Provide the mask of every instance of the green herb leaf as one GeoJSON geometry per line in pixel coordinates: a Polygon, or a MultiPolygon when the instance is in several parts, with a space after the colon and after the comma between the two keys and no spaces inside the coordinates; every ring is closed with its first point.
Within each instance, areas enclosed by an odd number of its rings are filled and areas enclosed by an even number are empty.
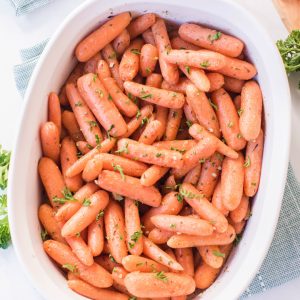
{"type": "Polygon", "coordinates": [[[242,234],[237,234],[234,241],[233,242],[234,246],[237,246],[241,240],[242,238],[242,234]]]}
{"type": "Polygon", "coordinates": [[[152,94],[145,94],[140,96],[141,99],[145,99],[152,98],[152,94]]]}
{"type": "Polygon", "coordinates": [[[168,282],[168,278],[167,277],[163,271],[162,271],[155,273],[155,278],[164,282],[168,282]]]}
{"type": "Polygon", "coordinates": [[[116,57],[116,53],[114,52],[112,52],[112,54],[108,56],[108,59],[115,59],[116,57]]]}
{"type": "Polygon", "coordinates": [[[54,203],[63,204],[67,202],[75,202],[77,201],[73,196],[72,192],[71,192],[66,186],[62,192],[63,196],[63,198],[60,198],[56,196],[53,197],[53,201],[54,203]]]}
{"type": "Polygon", "coordinates": [[[216,104],[211,101],[211,99],[208,99],[210,104],[214,109],[216,111],[218,111],[218,106],[216,104]]]}
{"type": "Polygon", "coordinates": [[[8,195],[4,194],[0,196],[0,248],[5,249],[9,246],[10,242],[11,239],[9,226],[7,212],[7,196],[8,195]]]}
{"type": "Polygon", "coordinates": [[[123,181],[125,181],[125,177],[122,167],[119,165],[117,165],[113,163],[112,164],[114,170],[119,172],[123,181]]]}
{"type": "Polygon", "coordinates": [[[200,63],[200,65],[202,68],[206,68],[210,66],[209,61],[202,61],[204,62],[200,63]]]}
{"type": "Polygon", "coordinates": [[[204,194],[202,194],[198,195],[186,190],[181,187],[183,186],[180,186],[179,191],[180,194],[184,197],[190,199],[199,199],[197,200],[204,198],[204,194]]]}
{"type": "Polygon", "coordinates": [[[91,121],[88,121],[89,126],[90,124],[90,129],[91,131],[93,127],[98,127],[98,125],[96,121],[92,120],[90,120],[91,121]]]}
{"type": "Polygon", "coordinates": [[[177,193],[176,196],[177,200],[179,203],[183,203],[184,197],[179,193],[177,193]]]}
{"type": "Polygon", "coordinates": [[[112,255],[110,254],[109,253],[109,258],[111,261],[116,263],[116,261],[112,255]]]}
{"type": "Polygon", "coordinates": [[[241,116],[243,112],[243,109],[240,108],[237,112],[239,116],[241,116]]]}
{"type": "Polygon", "coordinates": [[[48,238],[48,233],[46,229],[41,230],[41,233],[40,233],[42,241],[46,241],[48,238]]]}
{"type": "Polygon", "coordinates": [[[137,231],[133,233],[130,238],[131,240],[132,241],[136,243],[142,235],[142,231],[137,231]]]}
{"type": "Polygon", "coordinates": [[[103,98],[104,94],[104,92],[102,90],[98,89],[95,90],[95,91],[100,98],[103,98]]]}
{"type": "Polygon", "coordinates": [[[6,150],[2,149],[2,145],[0,145],[0,189],[4,189],[7,187],[8,175],[9,166],[11,154],[11,152],[6,150]]]}
{"type": "Polygon", "coordinates": [[[91,202],[89,199],[84,199],[82,203],[82,205],[86,207],[89,206],[90,206],[91,202]]]}
{"type": "Polygon", "coordinates": [[[187,151],[185,149],[181,150],[175,147],[171,146],[170,150],[173,150],[183,154],[187,151]]]}
{"type": "Polygon", "coordinates": [[[186,120],[186,123],[188,127],[189,129],[193,124],[190,120],[186,120]]]}
{"type": "Polygon", "coordinates": [[[170,228],[175,229],[176,228],[176,224],[170,224],[170,228]]]}
{"type": "Polygon", "coordinates": [[[79,101],[75,103],[75,107],[81,107],[82,106],[82,102],[79,101]]]}
{"type": "Polygon", "coordinates": [[[108,100],[112,101],[113,99],[111,95],[109,93],[108,95],[108,100]]]}
{"type": "Polygon", "coordinates": [[[249,156],[246,157],[243,167],[244,166],[246,168],[250,167],[251,165],[251,161],[249,156]]]}
{"type": "Polygon", "coordinates": [[[124,147],[115,151],[115,153],[120,153],[118,154],[123,153],[128,154],[129,152],[128,147],[128,143],[126,143],[124,147]]]}
{"type": "Polygon", "coordinates": [[[131,53],[138,55],[142,54],[141,53],[138,49],[131,49],[131,51],[130,49],[131,53]]]}
{"type": "Polygon", "coordinates": [[[148,74],[148,76],[151,72],[151,69],[149,67],[145,67],[147,68],[144,70],[146,70],[146,74],[148,74]]]}
{"type": "Polygon", "coordinates": [[[113,198],[117,201],[123,201],[124,199],[124,197],[123,196],[116,193],[113,193],[112,191],[113,198]]]}
{"type": "Polygon", "coordinates": [[[212,43],[216,40],[220,39],[220,38],[222,35],[222,33],[218,31],[219,32],[214,33],[216,34],[210,35],[208,36],[208,40],[212,43]]]}
{"type": "Polygon", "coordinates": [[[217,250],[213,250],[212,252],[214,256],[219,257],[225,258],[225,254],[218,251],[217,250]]]}
{"type": "Polygon", "coordinates": [[[97,214],[96,219],[96,221],[99,221],[104,215],[104,211],[103,210],[99,210],[101,211],[97,214]]]}
{"type": "Polygon", "coordinates": [[[159,152],[157,153],[156,154],[155,156],[157,157],[157,158],[162,156],[163,154],[159,152]]]}
{"type": "Polygon", "coordinates": [[[144,124],[148,124],[149,122],[149,118],[148,117],[144,117],[142,120],[141,125],[142,127],[144,124]]]}
{"type": "Polygon", "coordinates": [[[285,40],[278,40],[276,44],[281,56],[287,73],[295,72],[300,70],[300,31],[299,29],[297,30],[293,30],[288,36],[285,40]]]}
{"type": "Polygon", "coordinates": [[[185,66],[185,69],[188,74],[190,74],[190,67],[189,66],[185,66]]]}
{"type": "Polygon", "coordinates": [[[111,141],[111,137],[110,133],[111,131],[115,126],[113,123],[107,131],[107,136],[111,141]]]}
{"type": "Polygon", "coordinates": [[[96,82],[97,76],[97,74],[94,74],[93,77],[93,82],[96,82]]]}
{"type": "Polygon", "coordinates": [[[138,109],[136,116],[136,119],[139,119],[141,115],[141,111],[138,109]]]}
{"type": "Polygon", "coordinates": [[[76,266],[68,263],[64,264],[63,263],[62,267],[68,270],[73,273],[78,273],[78,270],[76,266]]]}

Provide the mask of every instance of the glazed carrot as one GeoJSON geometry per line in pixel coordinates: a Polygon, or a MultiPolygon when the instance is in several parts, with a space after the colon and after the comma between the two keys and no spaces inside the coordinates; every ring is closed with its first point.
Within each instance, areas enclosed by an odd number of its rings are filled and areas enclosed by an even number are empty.
{"type": "Polygon", "coordinates": [[[183,94],[169,91],[136,83],[127,81],[124,84],[125,90],[135,96],[147,101],[164,107],[173,108],[181,108],[184,104],[185,100],[183,94]]]}
{"type": "Polygon", "coordinates": [[[227,209],[231,211],[235,209],[239,206],[242,196],[243,192],[244,172],[244,158],[242,153],[239,153],[239,157],[236,159],[225,158],[222,165],[221,182],[221,195],[223,204],[227,209]]]}
{"type": "Polygon", "coordinates": [[[62,113],[62,123],[64,127],[75,142],[84,140],[84,137],[80,129],[76,119],[74,113],[66,110],[62,113]]]}
{"type": "Polygon", "coordinates": [[[159,131],[160,131],[162,126],[160,122],[161,121],[155,120],[151,121],[146,125],[146,126],[138,141],[138,142],[150,145],[155,141],[158,136],[159,131]]]}
{"type": "Polygon", "coordinates": [[[192,248],[177,248],[179,249],[175,249],[175,253],[177,261],[182,265],[184,269],[183,272],[192,277],[194,276],[194,264],[193,253],[192,248]]]}
{"type": "Polygon", "coordinates": [[[228,225],[228,227],[226,231],[222,233],[219,233],[215,231],[212,235],[208,236],[195,236],[183,234],[179,235],[173,235],[168,241],[168,246],[172,248],[181,248],[194,247],[212,245],[223,245],[230,244],[235,238],[236,234],[234,228],[230,225],[228,225]]]}
{"type": "Polygon", "coordinates": [[[192,185],[188,183],[183,183],[181,186],[179,191],[186,201],[195,211],[201,218],[210,222],[215,227],[217,232],[225,232],[227,229],[228,223],[225,217],[206,199],[204,195],[200,192],[192,185]]]}
{"type": "Polygon", "coordinates": [[[98,78],[102,81],[103,81],[103,79],[110,77],[112,77],[109,66],[105,60],[100,60],[98,64],[96,73],[97,73],[98,78]]]}
{"type": "Polygon", "coordinates": [[[99,51],[87,61],[86,62],[84,65],[84,73],[96,73],[97,71],[97,67],[99,62],[102,58],[102,57],[99,51]]]}
{"type": "Polygon", "coordinates": [[[214,245],[210,246],[202,246],[198,247],[198,250],[202,259],[204,262],[205,263],[211,267],[214,268],[218,269],[219,268],[223,265],[224,262],[223,253],[221,253],[219,247],[214,245]]]}
{"type": "MultiPolygon", "coordinates": [[[[158,132],[157,140],[160,140],[165,133],[166,128],[167,124],[168,114],[168,108],[157,105],[156,106],[156,120],[158,120],[161,124],[160,130],[158,132]]],[[[152,76],[154,75],[153,73],[152,76]]]]}
{"type": "Polygon", "coordinates": [[[215,188],[212,199],[212,205],[218,209],[224,216],[227,216],[229,214],[229,210],[228,209],[224,207],[222,200],[221,189],[221,182],[219,181],[215,188]]]}
{"type": "MultiPolygon", "coordinates": [[[[169,247],[164,251],[171,257],[176,261],[176,257],[174,251],[170,248],[169,247]]],[[[178,273],[178,271],[174,271],[172,272],[178,273]]]]}
{"type": "Polygon", "coordinates": [[[214,135],[208,132],[205,128],[198,124],[193,124],[189,129],[189,133],[193,138],[197,140],[201,140],[208,137],[214,137],[217,143],[217,148],[216,150],[220,153],[228,157],[235,159],[238,157],[238,153],[233,150],[220,140],[215,137],[214,136],[214,135]]]}
{"type": "Polygon", "coordinates": [[[242,96],[238,95],[236,96],[235,97],[233,101],[235,106],[235,107],[238,112],[238,114],[241,114],[241,109],[240,111],[241,103],[241,97],[242,96]]]}
{"type": "Polygon", "coordinates": [[[77,46],[75,50],[75,54],[78,60],[84,62],[88,60],[118,36],[127,26],[131,20],[131,14],[128,12],[124,12],[112,18],[104,24],[90,34],[80,42],[77,46]]]}
{"type": "Polygon", "coordinates": [[[81,154],[83,154],[83,155],[88,153],[89,152],[94,148],[88,143],[84,141],[79,141],[75,143],[77,144],[76,145],[81,154]]]}
{"type": "Polygon", "coordinates": [[[180,109],[175,109],[171,108],[169,111],[167,122],[167,126],[166,127],[164,136],[164,140],[168,141],[173,140],[176,138],[181,121],[183,113],[183,111],[180,107],[180,109]]]}
{"type": "Polygon", "coordinates": [[[152,223],[157,227],[161,229],[166,230],[177,233],[178,232],[186,234],[193,235],[207,236],[212,234],[214,229],[212,225],[207,221],[199,219],[194,217],[184,216],[178,216],[163,214],[159,214],[151,217],[152,223]]]}
{"type": "Polygon", "coordinates": [[[243,85],[244,85],[245,81],[246,80],[242,80],[226,76],[224,76],[224,84],[223,88],[227,91],[237,93],[241,93],[243,85]]]}
{"type": "Polygon", "coordinates": [[[116,262],[121,263],[123,257],[127,256],[126,236],[125,227],[125,223],[124,214],[120,205],[115,201],[111,200],[109,204],[106,208],[104,216],[105,229],[109,247],[111,254],[116,261],[116,262]]]}
{"type": "Polygon", "coordinates": [[[129,33],[127,29],[125,29],[114,39],[113,43],[113,47],[117,55],[122,55],[125,51],[128,46],[129,46],[130,42],[130,37],[129,33]]]}
{"type": "Polygon", "coordinates": [[[257,138],[260,132],[261,127],[262,111],[262,93],[260,88],[258,84],[254,81],[246,82],[242,89],[241,96],[241,111],[239,124],[241,133],[247,141],[249,141],[257,138]]]}
{"type": "Polygon", "coordinates": [[[192,50],[200,50],[201,48],[180,38],[179,36],[178,36],[171,39],[171,45],[173,49],[177,49],[192,50]]]}
{"type": "Polygon", "coordinates": [[[118,300],[128,300],[128,295],[107,289],[101,289],[87,283],[81,280],[68,280],[68,287],[77,293],[83,296],[87,297],[91,299],[95,299],[118,300]]]}
{"type": "Polygon", "coordinates": [[[64,223],[68,220],[79,210],[84,199],[88,198],[98,190],[99,188],[96,184],[92,183],[88,183],[80,188],[73,196],[77,201],[67,202],[58,209],[56,213],[55,217],[58,222],[62,222],[64,223]]]}
{"type": "Polygon", "coordinates": [[[202,289],[206,289],[211,286],[217,277],[220,272],[220,268],[217,269],[212,267],[208,265],[204,262],[202,262],[196,270],[194,279],[196,284],[196,287],[202,289]]]}
{"type": "Polygon", "coordinates": [[[169,63],[166,61],[166,57],[169,53],[171,49],[171,45],[164,20],[160,19],[157,19],[155,23],[152,26],[152,32],[154,37],[155,43],[159,53],[159,63],[161,71],[161,73],[163,77],[167,82],[171,84],[175,84],[178,82],[179,78],[179,72],[177,66],[174,64],[169,63]]]}
{"type": "Polygon", "coordinates": [[[55,216],[55,212],[53,208],[47,204],[42,204],[39,208],[38,213],[38,217],[45,230],[50,236],[52,239],[62,243],[66,243],[65,239],[61,236],[60,228],[54,216],[55,216]]]}
{"type": "Polygon", "coordinates": [[[150,206],[156,207],[160,205],[161,200],[161,196],[158,190],[154,186],[148,187],[142,186],[139,179],[137,178],[126,175],[122,176],[120,173],[105,170],[100,173],[98,180],[98,185],[104,189],[117,194],[128,197],[141,202],[150,206]]]}
{"type": "Polygon", "coordinates": [[[227,56],[236,57],[240,55],[243,50],[244,46],[242,41],[230,35],[225,34],[218,31],[195,24],[184,23],[180,27],[178,32],[180,37],[185,40],[198,46],[221,53],[227,56]]]}
{"type": "Polygon", "coordinates": [[[141,176],[141,177],[140,181],[143,186],[148,186],[148,187],[153,185],[168,172],[169,168],[156,165],[153,165],[147,169],[141,176]]]}
{"type": "Polygon", "coordinates": [[[160,88],[161,87],[162,79],[162,75],[157,73],[151,73],[151,74],[147,76],[146,81],[146,85],[152,87],[160,88]]]}
{"type": "Polygon", "coordinates": [[[219,73],[211,72],[212,73],[207,73],[206,75],[210,83],[210,87],[209,92],[212,92],[221,88],[224,84],[224,77],[223,75],[219,73]]]}
{"type": "Polygon", "coordinates": [[[158,60],[158,51],[156,47],[150,44],[146,44],[141,48],[140,63],[140,67],[141,75],[144,77],[146,77],[152,74],[152,72],[154,72],[156,64],[158,60]]]}
{"type": "Polygon", "coordinates": [[[147,29],[146,31],[142,33],[142,36],[144,40],[147,44],[152,44],[154,46],[156,45],[155,42],[154,36],[151,29],[147,29]]]}
{"type": "Polygon", "coordinates": [[[192,67],[201,68],[207,70],[222,70],[226,63],[226,57],[219,53],[207,50],[197,50],[199,51],[191,50],[171,50],[167,55],[163,56],[168,63],[182,65],[186,65],[192,67]]]}
{"type": "Polygon", "coordinates": [[[62,172],[63,176],[66,186],[71,192],[75,192],[80,189],[83,183],[80,174],[77,175],[73,177],[67,177],[66,174],[66,170],[74,163],[78,160],[77,155],[77,149],[74,141],[69,137],[65,137],[62,141],[61,146],[60,159],[62,172]]]}
{"type": "Polygon", "coordinates": [[[183,167],[179,169],[180,168],[174,169],[173,168],[172,173],[175,177],[176,178],[180,178],[187,174],[188,172],[198,165],[200,161],[209,157],[216,151],[217,144],[215,139],[210,137],[207,137],[197,143],[194,147],[184,153],[183,158],[183,167]]]}
{"type": "Polygon", "coordinates": [[[183,153],[184,153],[194,147],[197,143],[197,141],[193,140],[175,140],[171,141],[162,141],[154,143],[153,146],[154,146],[160,149],[173,150],[179,151],[183,153]]]}
{"type": "Polygon", "coordinates": [[[146,145],[135,141],[130,139],[122,139],[118,140],[118,149],[126,149],[129,151],[122,152],[121,155],[125,157],[138,160],[146,163],[153,164],[165,167],[170,167],[179,168],[182,166],[183,162],[181,153],[175,151],[162,149],[158,149],[157,147],[150,145],[146,145]]]}
{"type": "Polygon", "coordinates": [[[83,171],[82,175],[83,181],[84,179],[87,183],[88,182],[95,180],[98,176],[102,170],[103,166],[103,163],[100,155],[97,155],[88,161],[83,171]]]}
{"type": "Polygon", "coordinates": [[[264,135],[262,130],[261,130],[256,140],[249,141],[247,145],[245,157],[245,165],[244,163],[245,168],[244,189],[245,194],[250,197],[254,196],[258,190],[260,179],[262,164],[263,149],[264,135]]]}
{"type": "Polygon", "coordinates": [[[119,136],[123,134],[127,131],[127,127],[125,122],[122,116],[119,112],[115,105],[109,99],[109,95],[100,80],[92,74],[87,74],[79,78],[78,83],[78,88],[81,95],[84,99],[91,110],[94,114],[97,119],[107,132],[108,131],[113,136],[119,136]]]}
{"type": "Polygon", "coordinates": [[[45,252],[54,260],[63,267],[67,265],[73,266],[76,273],[81,279],[92,285],[96,287],[108,287],[112,285],[113,281],[110,273],[108,272],[99,265],[95,263],[91,266],[86,266],[81,263],[80,262],[72,251],[69,246],[63,244],[53,240],[46,240],[43,245],[45,252]]]}
{"type": "Polygon", "coordinates": [[[188,295],[194,292],[195,288],[195,283],[192,277],[184,274],[168,273],[162,273],[160,276],[156,273],[146,273],[132,272],[126,276],[125,280],[125,284],[130,293],[134,294],[138,297],[149,297],[153,298],[162,297],[167,297],[184,295],[188,295]],[[163,281],[160,277],[163,276],[163,281]]]}
{"type": "Polygon", "coordinates": [[[151,241],[157,245],[162,244],[166,244],[170,237],[174,235],[174,232],[162,229],[157,228],[153,228],[149,233],[148,237],[151,241]]]}
{"type": "Polygon", "coordinates": [[[254,77],[257,73],[255,66],[250,63],[243,60],[240,60],[236,58],[232,58],[226,57],[224,66],[220,69],[217,71],[220,73],[227,76],[235,78],[241,80],[248,80],[254,77]]]}
{"type": "Polygon", "coordinates": [[[169,255],[164,251],[143,235],[143,251],[144,255],[163,265],[164,265],[175,271],[182,271],[183,269],[181,265],[169,255]]]}
{"type": "Polygon", "coordinates": [[[127,124],[128,131],[121,137],[129,137],[138,129],[142,122],[144,118],[148,118],[152,113],[153,109],[153,106],[151,105],[145,105],[139,112],[141,113],[135,117],[133,117],[127,124]]]}
{"type": "Polygon", "coordinates": [[[201,171],[201,164],[199,164],[196,166],[187,173],[184,178],[183,182],[193,184],[191,185],[196,185],[199,179],[201,171]]]}
{"type": "Polygon", "coordinates": [[[220,128],[218,120],[216,114],[214,110],[210,104],[208,99],[205,93],[200,91],[193,85],[188,85],[186,90],[187,96],[187,102],[190,106],[192,110],[193,110],[200,125],[206,128],[209,132],[213,133],[216,137],[220,137],[220,128]]]}
{"type": "Polygon", "coordinates": [[[136,37],[144,32],[149,28],[155,23],[156,17],[154,13],[149,13],[142,15],[133,20],[127,28],[131,38],[132,39],[136,37]]]}
{"type": "Polygon", "coordinates": [[[169,270],[169,268],[161,264],[160,264],[153,260],[143,257],[135,255],[128,255],[122,259],[122,264],[127,271],[130,272],[138,271],[141,272],[154,272],[164,271],[164,272],[169,270]]]}
{"type": "Polygon", "coordinates": [[[128,293],[128,292],[125,286],[124,280],[126,276],[129,273],[121,266],[117,266],[116,268],[115,266],[112,272],[112,277],[114,281],[114,285],[115,287],[115,282],[119,288],[120,286],[121,288],[124,292],[128,293]]]}
{"type": "Polygon", "coordinates": [[[202,170],[197,186],[197,189],[203,192],[204,195],[208,198],[210,198],[213,194],[215,187],[217,183],[218,179],[222,166],[223,157],[220,153],[216,152],[209,158],[204,161],[203,165],[202,170]]]}
{"type": "Polygon", "coordinates": [[[178,193],[173,191],[169,191],[163,198],[160,206],[156,208],[152,208],[145,213],[142,218],[142,222],[145,227],[146,232],[151,230],[155,227],[151,220],[151,217],[156,215],[161,214],[177,215],[183,207],[183,203],[182,198],[178,197],[178,193]]]}
{"type": "Polygon", "coordinates": [[[94,262],[93,257],[91,250],[87,245],[81,236],[73,236],[71,237],[66,237],[66,240],[70,247],[71,247],[72,251],[76,256],[79,260],[80,262],[86,266],[90,266],[93,265],[94,262]]]}
{"type": "Polygon", "coordinates": [[[174,84],[170,84],[166,81],[164,79],[161,85],[162,90],[163,89],[172,91],[181,93],[186,94],[186,89],[189,84],[191,84],[191,81],[187,78],[180,78],[178,82],[179,83],[174,84]]]}
{"type": "Polygon", "coordinates": [[[67,280],[77,280],[81,278],[72,272],[70,270],[67,274],[67,280]]]}
{"type": "Polygon", "coordinates": [[[125,218],[126,236],[127,245],[128,247],[128,251],[132,254],[137,255],[141,255],[143,251],[142,233],[139,214],[138,205],[135,201],[129,198],[125,198],[124,207],[125,218]]]}
{"type": "Polygon", "coordinates": [[[75,117],[86,140],[92,147],[96,147],[97,143],[96,139],[103,139],[102,134],[98,124],[95,118],[83,99],[80,95],[74,84],[66,84],[66,90],[67,96],[75,116],[75,117]]]}
{"type": "Polygon", "coordinates": [[[116,267],[120,266],[120,264],[116,263],[112,256],[106,255],[101,255],[97,257],[95,257],[95,262],[97,263],[109,272],[112,273],[113,270],[115,266],[116,267]]]}
{"type": "Polygon", "coordinates": [[[69,236],[76,235],[76,233],[80,232],[93,222],[96,218],[99,212],[104,209],[107,205],[109,200],[108,195],[105,191],[100,190],[92,195],[90,197],[83,205],[64,225],[62,229],[62,236],[69,236]]]}
{"type": "Polygon", "coordinates": [[[51,92],[48,97],[48,121],[53,122],[56,126],[59,132],[59,136],[60,136],[61,128],[61,110],[59,98],[55,92],[51,92]]]}
{"type": "Polygon", "coordinates": [[[105,153],[110,151],[114,146],[116,142],[115,138],[108,139],[110,138],[108,138],[103,141],[100,145],[96,147],[92,150],[78,159],[73,165],[68,168],[66,172],[66,176],[71,177],[81,173],[84,169],[88,161],[94,157],[96,155],[100,153],[105,153]]]}
{"type": "Polygon", "coordinates": [[[119,68],[119,63],[117,59],[116,54],[111,44],[109,44],[105,46],[101,52],[110,69],[112,76],[115,79],[119,86],[122,91],[124,90],[123,86],[123,82],[121,78],[120,79],[119,68]]]}
{"type": "Polygon", "coordinates": [[[189,80],[201,91],[208,92],[210,89],[210,81],[203,70],[198,68],[186,66],[187,65],[179,65],[180,70],[184,73],[189,80]]]}
{"type": "Polygon", "coordinates": [[[40,132],[40,136],[43,154],[43,155],[52,159],[57,163],[59,160],[60,150],[60,146],[59,142],[60,138],[59,131],[56,125],[52,122],[45,122],[41,127],[40,132]]]}
{"type": "Polygon", "coordinates": [[[103,218],[100,216],[88,226],[88,245],[91,250],[91,252],[93,256],[97,256],[101,254],[103,250],[104,244],[104,229],[103,218]]]}
{"type": "Polygon", "coordinates": [[[120,76],[123,81],[131,81],[138,73],[139,69],[140,59],[141,49],[143,44],[143,40],[139,38],[132,41],[129,46],[126,50],[122,57],[119,68],[119,72],[120,76]]]}
{"type": "Polygon", "coordinates": [[[232,100],[229,94],[222,88],[214,92],[213,92],[211,96],[213,101],[218,108],[216,112],[220,123],[220,127],[225,140],[229,147],[235,150],[240,150],[244,148],[246,144],[246,142],[242,135],[240,131],[239,121],[239,117],[236,110],[232,100]]]}
{"type": "Polygon", "coordinates": [[[129,117],[133,117],[137,113],[138,109],[137,105],[133,102],[122,92],[114,78],[108,77],[102,80],[105,87],[112,99],[118,109],[119,109],[121,113],[129,117]]]}
{"type": "Polygon", "coordinates": [[[239,206],[234,210],[230,212],[230,216],[231,220],[235,223],[239,223],[240,222],[244,219],[246,218],[249,206],[249,199],[247,196],[243,195],[240,202],[239,206]]]}
{"type": "Polygon", "coordinates": [[[64,198],[63,194],[61,193],[65,190],[65,185],[63,177],[58,167],[53,160],[50,159],[46,157],[42,157],[39,161],[38,166],[39,175],[46,192],[49,200],[51,204],[54,208],[58,208],[60,205],[59,203],[54,201],[56,197],[60,198],[64,198]]]}

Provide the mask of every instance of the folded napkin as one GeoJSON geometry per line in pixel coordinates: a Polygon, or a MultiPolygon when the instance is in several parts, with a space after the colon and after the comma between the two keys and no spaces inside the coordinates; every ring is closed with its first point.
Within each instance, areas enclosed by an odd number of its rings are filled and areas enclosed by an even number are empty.
{"type": "Polygon", "coordinates": [[[43,6],[47,4],[53,0],[10,0],[15,9],[16,13],[17,16],[28,13],[39,7],[43,6]]]}
{"type": "MultiPolygon", "coordinates": [[[[282,207],[275,235],[268,253],[258,273],[248,288],[243,294],[240,299],[248,298],[252,295],[282,284],[299,276],[300,276],[300,188],[300,184],[298,183],[291,166],[289,165],[286,185],[284,194],[282,207]]],[[[22,64],[14,66],[14,73],[17,88],[22,96],[26,89],[31,73],[47,41],[41,43],[30,48],[21,50],[21,56],[24,60],[22,64]]]]}

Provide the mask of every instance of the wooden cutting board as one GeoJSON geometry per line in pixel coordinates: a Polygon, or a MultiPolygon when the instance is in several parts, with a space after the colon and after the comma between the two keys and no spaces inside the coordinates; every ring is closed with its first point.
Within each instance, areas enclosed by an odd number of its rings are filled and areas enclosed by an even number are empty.
{"type": "Polygon", "coordinates": [[[300,0],[273,0],[273,2],[283,22],[288,30],[291,31],[295,29],[300,29],[300,0]]]}

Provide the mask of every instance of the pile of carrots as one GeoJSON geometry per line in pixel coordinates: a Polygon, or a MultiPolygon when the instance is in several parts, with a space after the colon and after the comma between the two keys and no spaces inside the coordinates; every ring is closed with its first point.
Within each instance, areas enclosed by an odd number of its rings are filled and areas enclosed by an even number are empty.
{"type": "Polygon", "coordinates": [[[262,129],[262,95],[259,85],[252,79],[256,74],[256,68],[244,59],[244,42],[230,35],[194,24],[182,24],[178,29],[168,32],[164,20],[151,12],[133,19],[131,13],[125,12],[110,19],[78,44],[74,52],[79,62],[64,84],[59,95],[50,92],[48,103],[48,121],[41,126],[40,134],[43,156],[38,163],[38,171],[49,202],[40,205],[38,215],[43,228],[42,236],[46,253],[67,272],[68,286],[76,292],[91,299],[161,299],[183,300],[197,289],[204,290],[216,280],[235,242],[243,230],[250,213],[249,198],[256,194],[260,179],[264,137],[262,129]]]}

